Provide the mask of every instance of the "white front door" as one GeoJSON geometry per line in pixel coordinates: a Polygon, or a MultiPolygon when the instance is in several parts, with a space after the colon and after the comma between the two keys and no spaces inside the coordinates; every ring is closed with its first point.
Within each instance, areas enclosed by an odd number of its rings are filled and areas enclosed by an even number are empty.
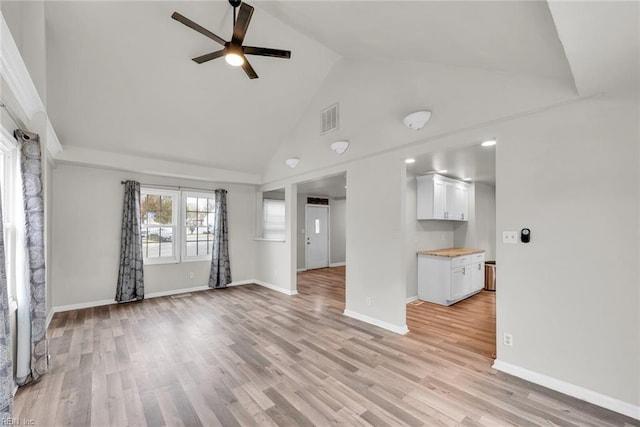
{"type": "Polygon", "coordinates": [[[315,269],[329,266],[329,232],[328,228],[329,220],[329,207],[317,205],[306,205],[306,240],[305,244],[306,262],[306,269],[315,269]]]}

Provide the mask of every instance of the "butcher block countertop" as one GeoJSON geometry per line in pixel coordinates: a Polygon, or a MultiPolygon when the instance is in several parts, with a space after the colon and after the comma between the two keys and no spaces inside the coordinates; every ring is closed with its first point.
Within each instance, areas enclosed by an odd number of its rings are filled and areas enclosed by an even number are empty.
{"type": "Polygon", "coordinates": [[[455,257],[467,255],[480,253],[484,253],[486,251],[481,249],[459,248],[449,248],[447,249],[443,249],[424,251],[418,251],[417,254],[420,255],[425,255],[447,257],[455,257]]]}

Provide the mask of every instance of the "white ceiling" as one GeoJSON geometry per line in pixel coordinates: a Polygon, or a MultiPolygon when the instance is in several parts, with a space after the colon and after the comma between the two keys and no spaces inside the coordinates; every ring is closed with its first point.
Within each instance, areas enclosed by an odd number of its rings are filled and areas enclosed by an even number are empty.
{"type": "Polygon", "coordinates": [[[335,198],[346,198],[346,174],[340,174],[338,175],[330,176],[315,180],[301,183],[298,183],[298,194],[308,194],[309,196],[313,196],[335,198]]]}
{"type": "Polygon", "coordinates": [[[546,1],[368,1],[280,1],[260,3],[261,7],[292,27],[318,41],[343,56],[351,58],[412,60],[534,75],[543,77],[570,78],[571,74],[546,1]]]}
{"type": "MultiPolygon", "coordinates": [[[[257,1],[252,4],[256,9],[246,39],[247,44],[292,50],[292,60],[250,57],[260,79],[250,81],[240,69],[231,68],[220,59],[199,66],[189,59],[219,48],[215,43],[169,17],[175,10],[227,39],[231,32],[231,10],[226,1],[181,1],[109,2],[53,1],[46,3],[47,37],[47,108],[63,145],[263,174],[269,160],[296,127],[324,82],[328,81],[341,55],[352,61],[362,61],[363,66],[342,67],[338,72],[375,66],[374,60],[390,64],[405,61],[445,64],[475,69],[528,75],[562,81],[573,80],[546,1],[511,2],[381,2],[257,1]]],[[[392,105],[405,105],[402,90],[383,102],[392,105]]],[[[396,75],[383,75],[379,85],[392,84],[396,75]]],[[[461,82],[442,80],[439,86],[458,88],[461,82]]],[[[352,123],[371,120],[356,110],[352,123]]],[[[395,124],[397,117],[388,117],[389,122],[395,124]]]]}
{"type": "Polygon", "coordinates": [[[484,147],[477,144],[472,146],[461,149],[437,152],[416,156],[415,163],[407,165],[407,169],[408,175],[414,176],[418,176],[436,172],[442,175],[457,179],[470,178],[469,182],[478,182],[494,186],[496,182],[495,177],[495,155],[497,146],[489,147],[484,147]],[[439,172],[443,170],[447,170],[447,172],[439,172]]]}

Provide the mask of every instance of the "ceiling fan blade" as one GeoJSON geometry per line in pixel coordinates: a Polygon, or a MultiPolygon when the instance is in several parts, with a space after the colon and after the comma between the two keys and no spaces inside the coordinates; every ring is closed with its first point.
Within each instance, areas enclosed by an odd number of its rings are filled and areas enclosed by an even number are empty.
{"type": "Polygon", "coordinates": [[[216,51],[191,59],[195,62],[199,64],[218,58],[224,55],[225,51],[224,49],[217,51],[216,51]]]}
{"type": "Polygon", "coordinates": [[[242,67],[245,72],[250,79],[255,79],[259,77],[251,65],[245,57],[244,64],[243,62],[242,67]]]}
{"type": "Polygon", "coordinates": [[[175,11],[171,16],[174,20],[178,21],[211,39],[224,46],[226,43],[226,41],[220,37],[208,30],[203,27],[180,14],[175,11]]]}
{"type": "Polygon", "coordinates": [[[289,59],[291,56],[291,51],[285,50],[267,48],[259,47],[247,46],[243,46],[244,53],[246,54],[271,57],[289,59]]]}
{"type": "Polygon", "coordinates": [[[231,43],[236,45],[241,46],[246,34],[254,9],[253,7],[245,3],[241,3],[240,8],[236,22],[234,26],[232,39],[231,43]]]}

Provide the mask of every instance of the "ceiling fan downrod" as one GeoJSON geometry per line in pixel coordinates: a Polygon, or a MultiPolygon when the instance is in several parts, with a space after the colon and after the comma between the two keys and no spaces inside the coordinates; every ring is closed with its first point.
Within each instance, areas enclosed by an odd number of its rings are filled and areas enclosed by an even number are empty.
{"type": "Polygon", "coordinates": [[[238,8],[241,3],[241,0],[229,0],[229,2],[233,8],[233,25],[235,28],[236,20],[236,14],[237,6],[238,8]]]}

